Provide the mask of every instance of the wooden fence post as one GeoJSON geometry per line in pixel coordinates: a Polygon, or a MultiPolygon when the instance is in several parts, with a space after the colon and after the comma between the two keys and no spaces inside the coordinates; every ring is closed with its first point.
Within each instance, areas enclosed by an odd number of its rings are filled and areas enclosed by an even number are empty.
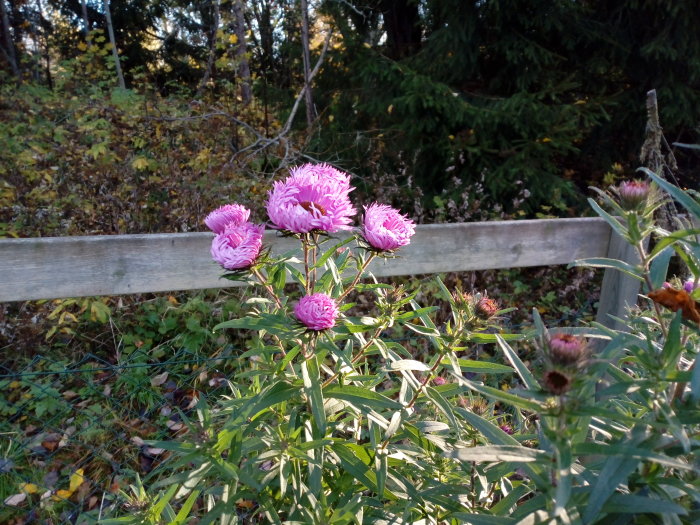
{"type": "MultiPolygon", "coordinates": [[[[613,318],[626,319],[629,308],[637,305],[637,297],[640,291],[641,283],[640,281],[616,269],[606,269],[601,286],[601,291],[596,321],[611,329],[619,330],[624,328],[625,324],[613,318]]],[[[633,265],[639,264],[640,260],[637,251],[620,236],[611,230],[610,235],[610,240],[606,257],[623,261],[633,265]]]]}

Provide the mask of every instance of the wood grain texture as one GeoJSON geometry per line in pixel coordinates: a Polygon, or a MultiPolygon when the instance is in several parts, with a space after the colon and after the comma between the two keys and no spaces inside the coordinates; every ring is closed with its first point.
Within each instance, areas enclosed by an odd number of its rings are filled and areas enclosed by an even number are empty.
{"type": "MultiPolygon", "coordinates": [[[[86,296],[109,295],[225,287],[235,284],[220,278],[222,270],[209,256],[212,233],[182,233],[178,234],[160,234],[10,239],[0,240],[0,301],[13,301],[86,296]]],[[[418,226],[411,244],[400,251],[397,259],[374,261],[369,270],[376,276],[392,276],[516,267],[565,264],[581,258],[604,256],[609,252],[610,228],[602,219],[594,218],[561,219],[422,225],[418,226]]],[[[268,230],[265,241],[275,255],[297,249],[298,243],[292,238],[283,238],[268,230]]]]}
{"type": "MultiPolygon", "coordinates": [[[[625,323],[614,318],[626,319],[630,308],[636,306],[642,283],[637,279],[615,269],[606,269],[603,278],[596,321],[612,329],[621,330],[625,328],[625,323]]],[[[633,246],[629,245],[622,237],[611,231],[611,236],[608,253],[606,257],[623,261],[635,266],[640,263],[639,255],[633,246]]]]}

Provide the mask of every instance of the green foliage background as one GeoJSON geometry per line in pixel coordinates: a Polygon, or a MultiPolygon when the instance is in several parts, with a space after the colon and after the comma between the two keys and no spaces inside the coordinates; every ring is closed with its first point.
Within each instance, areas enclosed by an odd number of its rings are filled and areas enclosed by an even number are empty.
{"type": "MultiPolygon", "coordinates": [[[[301,17],[297,0],[250,0],[239,3],[244,12],[245,49],[238,38],[240,23],[233,14],[234,2],[191,2],[186,0],[111,2],[115,33],[129,92],[119,94],[101,3],[87,3],[90,34],[86,37],[79,3],[59,0],[37,5],[14,0],[8,3],[8,26],[0,27],[0,42],[12,41],[22,73],[15,78],[7,58],[0,58],[3,87],[0,186],[2,235],[31,235],[36,233],[174,231],[201,227],[194,214],[234,196],[248,205],[259,203],[249,191],[288,166],[308,160],[327,161],[352,173],[360,191],[402,207],[420,221],[480,219],[500,215],[581,214],[588,184],[600,184],[614,163],[620,166],[615,173],[630,175],[636,166],[646,118],[645,97],[648,89],[657,89],[663,129],[671,142],[696,143],[700,92],[700,15],[694,1],[592,1],[322,0],[310,3],[311,65],[321,58],[324,34],[334,31],[312,86],[317,119],[304,123],[304,99],[288,129],[284,127],[303,84],[301,17]],[[135,218],[127,226],[109,221],[26,220],[38,208],[65,207],[65,198],[78,208],[90,207],[80,195],[90,177],[98,177],[97,208],[111,211],[115,204],[104,192],[123,198],[144,187],[150,197],[129,196],[131,207],[114,213],[135,218]],[[249,105],[241,99],[243,61],[250,65],[253,100],[249,105]],[[181,219],[157,217],[156,206],[173,210],[181,219]],[[210,53],[213,60],[210,82],[200,86],[210,53]],[[183,202],[194,189],[204,197],[201,203],[183,202]]],[[[693,186],[697,177],[697,152],[677,151],[682,184],[693,186]]]]}

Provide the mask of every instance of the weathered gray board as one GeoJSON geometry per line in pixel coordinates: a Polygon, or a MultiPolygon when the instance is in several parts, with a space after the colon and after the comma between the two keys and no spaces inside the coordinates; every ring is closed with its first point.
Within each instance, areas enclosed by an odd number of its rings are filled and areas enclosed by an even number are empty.
{"type": "MultiPolygon", "coordinates": [[[[232,282],[220,278],[222,269],[211,260],[209,253],[212,233],[181,233],[177,234],[159,234],[9,239],[0,240],[0,301],[12,301],[212,288],[232,286],[232,282]]],[[[373,261],[370,270],[375,276],[392,276],[530,266],[565,264],[581,258],[607,256],[611,233],[609,226],[600,218],[560,219],[482,222],[474,223],[419,225],[410,245],[400,250],[398,259],[373,261]]],[[[274,253],[284,253],[297,248],[298,244],[294,239],[279,237],[276,232],[268,231],[264,240],[274,253]]]]}

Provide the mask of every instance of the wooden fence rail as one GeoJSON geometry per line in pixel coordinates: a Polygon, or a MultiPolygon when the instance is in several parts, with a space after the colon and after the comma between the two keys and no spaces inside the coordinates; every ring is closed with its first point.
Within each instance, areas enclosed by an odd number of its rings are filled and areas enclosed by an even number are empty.
{"type": "MultiPolygon", "coordinates": [[[[235,284],[221,278],[221,268],[211,260],[209,253],[212,233],[181,233],[14,239],[0,239],[0,302],[87,296],[109,295],[227,287],[235,284]]],[[[587,257],[613,256],[628,258],[629,254],[612,236],[610,227],[600,218],[562,219],[482,222],[472,223],[419,225],[410,245],[401,250],[399,259],[374,261],[368,270],[378,277],[563,264],[587,257]]],[[[608,273],[601,299],[598,318],[607,318],[607,314],[624,315],[624,304],[636,302],[637,284],[615,273],[608,273]]],[[[296,249],[299,245],[294,239],[279,237],[274,231],[267,231],[264,242],[278,255],[296,249]]]]}

